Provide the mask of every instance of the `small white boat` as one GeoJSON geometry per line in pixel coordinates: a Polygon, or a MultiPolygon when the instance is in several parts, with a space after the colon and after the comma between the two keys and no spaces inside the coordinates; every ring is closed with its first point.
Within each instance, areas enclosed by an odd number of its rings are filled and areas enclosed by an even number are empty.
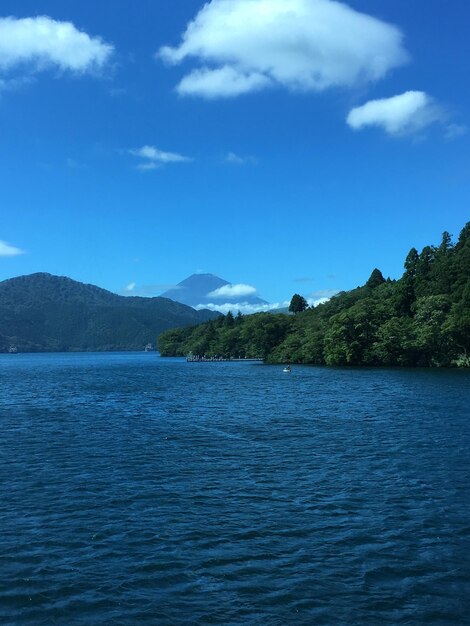
{"type": "Polygon", "coordinates": [[[289,364],[288,366],[284,367],[283,370],[284,373],[289,373],[291,372],[291,368],[289,364]]]}

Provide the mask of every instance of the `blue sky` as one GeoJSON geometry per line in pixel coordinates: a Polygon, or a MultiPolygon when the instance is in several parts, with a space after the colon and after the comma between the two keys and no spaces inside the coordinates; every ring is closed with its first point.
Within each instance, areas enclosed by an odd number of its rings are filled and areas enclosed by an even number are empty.
{"type": "Polygon", "coordinates": [[[352,0],[342,4],[328,0],[213,0],[207,4],[194,0],[147,0],[98,3],[80,0],[1,0],[0,15],[0,280],[39,271],[68,276],[120,293],[155,295],[195,272],[212,272],[231,282],[256,287],[259,296],[270,302],[283,302],[297,292],[314,299],[364,283],[376,265],[387,276],[399,279],[408,249],[438,242],[444,229],[456,236],[470,216],[470,82],[468,78],[470,5],[467,0],[412,0],[352,0]]]}

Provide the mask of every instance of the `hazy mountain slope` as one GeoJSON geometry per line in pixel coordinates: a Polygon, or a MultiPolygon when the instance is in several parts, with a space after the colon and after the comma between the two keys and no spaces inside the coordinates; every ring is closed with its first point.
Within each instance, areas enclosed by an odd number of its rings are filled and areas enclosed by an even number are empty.
{"type": "Polygon", "coordinates": [[[155,344],[157,335],[170,328],[194,325],[214,317],[214,313],[207,311],[196,311],[187,306],[162,297],[148,298],[120,296],[95,286],[81,283],[68,278],[39,273],[19,277],[0,282],[0,350],[7,350],[10,344],[16,345],[20,351],[65,350],[114,350],[141,349],[149,342],[155,344]]]}

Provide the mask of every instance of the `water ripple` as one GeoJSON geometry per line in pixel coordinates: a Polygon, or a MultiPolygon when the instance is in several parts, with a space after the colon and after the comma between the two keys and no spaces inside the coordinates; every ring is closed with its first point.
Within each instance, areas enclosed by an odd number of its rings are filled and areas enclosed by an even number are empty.
{"type": "Polygon", "coordinates": [[[0,528],[0,621],[7,626],[159,624],[165,626],[209,624],[271,626],[323,624],[374,625],[380,624],[453,625],[465,623],[470,613],[470,483],[468,475],[470,465],[469,372],[335,369],[297,367],[288,378],[279,368],[245,363],[188,364],[145,354],[74,355],[0,355],[0,528]]]}

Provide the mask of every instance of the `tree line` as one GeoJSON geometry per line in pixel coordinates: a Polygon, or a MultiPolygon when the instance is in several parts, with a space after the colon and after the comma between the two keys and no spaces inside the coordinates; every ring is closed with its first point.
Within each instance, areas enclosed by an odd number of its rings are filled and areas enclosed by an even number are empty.
{"type": "Polygon", "coordinates": [[[426,246],[420,253],[413,247],[405,259],[403,276],[398,280],[385,279],[379,269],[374,269],[365,285],[356,289],[338,294],[325,303],[309,309],[305,300],[298,293],[292,297],[290,309],[295,315],[264,313],[246,316],[229,314],[196,327],[168,331],[159,336],[159,348],[163,356],[185,355],[190,353],[209,356],[238,357],[260,357],[271,363],[304,363],[334,365],[443,366],[470,366],[470,222],[463,228],[455,244],[448,232],[444,232],[439,246],[426,246]]]}

